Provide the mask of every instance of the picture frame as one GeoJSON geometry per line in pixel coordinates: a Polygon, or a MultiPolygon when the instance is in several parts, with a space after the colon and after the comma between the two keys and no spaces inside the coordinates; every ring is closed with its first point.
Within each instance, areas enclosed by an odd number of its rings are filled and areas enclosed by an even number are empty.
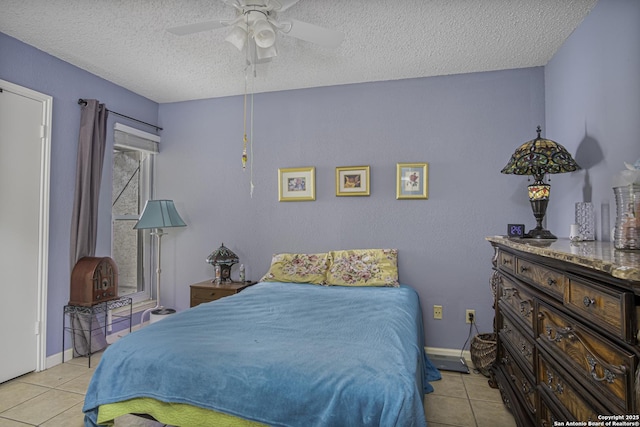
{"type": "Polygon", "coordinates": [[[278,184],[279,182],[278,197],[280,202],[291,201],[311,201],[315,200],[315,167],[302,167],[298,168],[278,168],[278,184]]]}
{"type": "Polygon", "coordinates": [[[396,199],[428,199],[428,163],[397,163],[397,181],[396,186],[397,190],[396,195],[396,199]]]}
{"type": "Polygon", "coordinates": [[[336,167],[336,196],[370,196],[370,166],[350,166],[348,167],[336,167]]]}

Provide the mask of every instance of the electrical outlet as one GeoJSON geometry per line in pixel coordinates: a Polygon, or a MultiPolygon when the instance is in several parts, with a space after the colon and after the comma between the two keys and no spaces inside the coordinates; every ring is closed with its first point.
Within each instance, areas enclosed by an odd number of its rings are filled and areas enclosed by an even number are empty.
{"type": "Polygon", "coordinates": [[[433,308],[433,315],[434,319],[440,319],[441,321],[443,314],[443,309],[442,305],[434,305],[433,308]]]}
{"type": "Polygon", "coordinates": [[[471,323],[475,323],[475,310],[469,309],[467,309],[465,315],[466,323],[470,324],[471,323]]]}

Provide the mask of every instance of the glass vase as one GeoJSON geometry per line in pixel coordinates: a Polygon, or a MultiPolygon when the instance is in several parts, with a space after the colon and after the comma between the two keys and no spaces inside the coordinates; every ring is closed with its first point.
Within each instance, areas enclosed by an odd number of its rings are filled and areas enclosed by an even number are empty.
{"type": "Polygon", "coordinates": [[[593,203],[589,202],[579,202],[575,204],[575,222],[578,226],[579,230],[580,240],[587,241],[595,240],[595,219],[593,203]]]}
{"type": "Polygon", "coordinates": [[[614,248],[624,250],[640,250],[640,184],[632,184],[627,186],[613,187],[616,203],[616,223],[614,231],[614,248]]]}

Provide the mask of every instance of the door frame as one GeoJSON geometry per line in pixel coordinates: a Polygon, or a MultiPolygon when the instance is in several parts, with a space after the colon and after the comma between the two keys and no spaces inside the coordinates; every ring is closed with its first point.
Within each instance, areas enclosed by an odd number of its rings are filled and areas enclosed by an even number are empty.
{"type": "Polygon", "coordinates": [[[49,242],[50,181],[51,136],[52,120],[52,109],[53,97],[0,79],[0,89],[41,102],[42,115],[40,132],[41,142],[39,204],[39,222],[38,226],[39,242],[37,265],[37,316],[36,322],[37,345],[36,371],[46,370],[47,302],[48,276],[49,242]]]}

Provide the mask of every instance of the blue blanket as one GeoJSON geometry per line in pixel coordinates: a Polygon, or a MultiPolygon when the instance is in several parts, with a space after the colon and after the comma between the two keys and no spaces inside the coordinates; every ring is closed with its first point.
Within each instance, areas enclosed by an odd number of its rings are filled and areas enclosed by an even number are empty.
{"type": "Polygon", "coordinates": [[[428,381],[439,379],[439,373],[424,354],[422,317],[418,296],[412,288],[358,288],[263,282],[248,288],[240,293],[178,313],[124,337],[106,350],[94,374],[86,394],[84,408],[87,426],[96,425],[98,406],[139,397],[149,397],[165,402],[186,403],[273,426],[424,426],[423,393],[433,391],[428,381]]]}

